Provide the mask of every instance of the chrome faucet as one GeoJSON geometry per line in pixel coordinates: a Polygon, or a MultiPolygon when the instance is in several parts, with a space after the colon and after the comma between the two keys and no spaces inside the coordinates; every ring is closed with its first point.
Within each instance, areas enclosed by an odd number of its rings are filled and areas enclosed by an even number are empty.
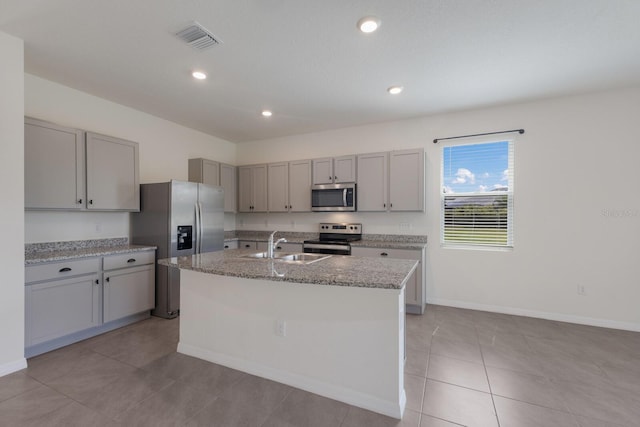
{"type": "Polygon", "coordinates": [[[287,242],[286,238],[282,238],[278,239],[274,244],[274,237],[277,231],[275,231],[269,236],[267,252],[267,257],[272,259],[274,256],[274,251],[277,245],[282,242],[287,242]]]}

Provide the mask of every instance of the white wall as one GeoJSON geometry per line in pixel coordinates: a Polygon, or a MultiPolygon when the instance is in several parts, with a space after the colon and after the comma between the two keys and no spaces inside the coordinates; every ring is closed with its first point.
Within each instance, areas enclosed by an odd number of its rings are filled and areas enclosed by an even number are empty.
{"type": "Polygon", "coordinates": [[[640,86],[629,89],[544,100],[533,102],[311,134],[240,144],[237,153],[238,165],[418,147],[426,149],[426,212],[419,214],[398,214],[394,213],[238,215],[238,227],[247,229],[314,230],[319,222],[333,219],[362,222],[367,233],[428,234],[427,298],[429,302],[640,330],[640,290],[636,278],[640,276],[640,198],[638,194],[637,164],[640,157],[640,139],[635,127],[640,109],[640,86]],[[515,248],[509,252],[444,249],[439,244],[440,145],[432,144],[434,138],[520,128],[527,130],[515,141],[515,248]],[[587,296],[578,296],[577,285],[585,285],[587,296]],[[399,223],[411,223],[411,230],[399,228],[399,223]]]}
{"type": "MultiPolygon", "coordinates": [[[[139,142],[140,164],[140,178],[142,183],[167,181],[171,179],[188,180],[188,158],[203,157],[234,164],[236,148],[234,144],[148,114],[26,73],[24,95],[25,115],[60,124],[139,142]]],[[[26,243],[116,237],[125,237],[129,235],[128,213],[76,213],[26,212],[26,243]]],[[[225,220],[228,229],[234,228],[234,217],[225,220]]]]}
{"type": "Polygon", "coordinates": [[[0,179],[3,183],[2,196],[2,209],[0,209],[0,221],[3,225],[3,240],[4,244],[0,245],[0,268],[2,275],[0,282],[0,300],[3,306],[0,315],[0,376],[25,368],[24,345],[24,221],[23,213],[24,199],[24,135],[23,114],[24,102],[23,87],[24,83],[23,64],[23,41],[0,32],[0,57],[3,61],[0,69],[0,139],[2,146],[2,156],[0,156],[0,179]]]}

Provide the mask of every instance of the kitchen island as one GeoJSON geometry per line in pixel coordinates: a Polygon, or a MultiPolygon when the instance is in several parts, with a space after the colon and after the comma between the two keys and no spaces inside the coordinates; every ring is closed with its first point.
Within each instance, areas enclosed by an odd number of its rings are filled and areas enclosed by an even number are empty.
{"type": "Polygon", "coordinates": [[[245,257],[252,252],[239,249],[161,260],[160,264],[181,268],[181,311],[179,352],[273,380],[347,403],[401,419],[406,401],[403,378],[404,354],[404,284],[417,265],[416,261],[333,256],[307,264],[277,260],[245,257]]]}

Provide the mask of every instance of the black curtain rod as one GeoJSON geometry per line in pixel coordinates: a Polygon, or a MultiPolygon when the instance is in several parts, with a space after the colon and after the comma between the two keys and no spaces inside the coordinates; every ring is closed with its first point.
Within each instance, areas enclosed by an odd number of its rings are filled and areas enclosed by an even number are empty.
{"type": "Polygon", "coordinates": [[[513,130],[509,130],[494,132],[483,133],[477,134],[458,136],[443,138],[438,138],[433,140],[433,143],[438,143],[439,141],[446,140],[464,138],[480,136],[492,135],[496,134],[511,133],[518,132],[516,133],[522,134],[525,132],[524,129],[515,129],[513,130]]]}

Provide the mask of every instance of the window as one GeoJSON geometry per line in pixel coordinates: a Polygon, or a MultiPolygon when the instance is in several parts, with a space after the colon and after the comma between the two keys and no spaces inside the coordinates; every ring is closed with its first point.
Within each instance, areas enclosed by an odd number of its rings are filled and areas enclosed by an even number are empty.
{"type": "Polygon", "coordinates": [[[447,246],[461,245],[471,246],[513,247],[513,141],[505,140],[496,142],[443,146],[442,151],[441,228],[441,242],[447,246]]]}

